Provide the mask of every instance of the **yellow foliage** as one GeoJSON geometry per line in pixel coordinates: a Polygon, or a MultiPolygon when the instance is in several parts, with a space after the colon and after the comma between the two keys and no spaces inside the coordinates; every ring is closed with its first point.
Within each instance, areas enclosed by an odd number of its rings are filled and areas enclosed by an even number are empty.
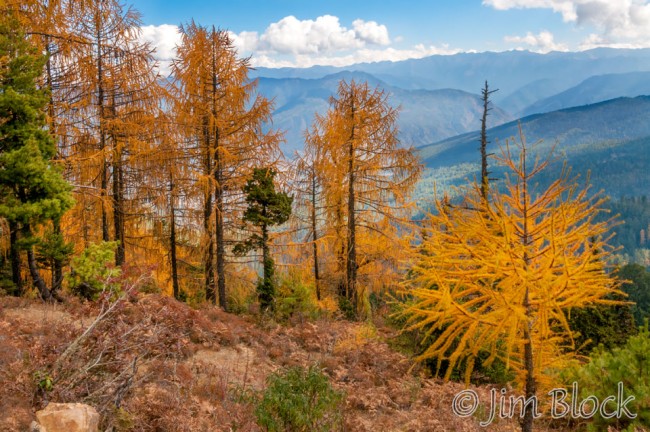
{"type": "Polygon", "coordinates": [[[328,296],[323,298],[317,302],[319,309],[327,316],[333,316],[338,310],[338,304],[334,297],[328,296]]]}
{"type": "Polygon", "coordinates": [[[412,208],[409,196],[421,173],[421,166],[412,148],[400,148],[396,124],[398,111],[390,106],[387,93],[378,88],[372,90],[366,82],[352,82],[340,81],[336,96],[330,97],[330,107],[325,115],[316,115],[313,125],[306,133],[306,152],[311,165],[307,164],[320,188],[321,198],[324,204],[322,213],[326,223],[322,233],[335,257],[335,272],[342,284],[340,288],[356,307],[358,316],[369,316],[368,297],[370,290],[387,286],[395,279],[393,270],[397,268],[400,251],[408,250],[399,246],[399,240],[410,227],[409,219],[412,208]]]}
{"type": "Polygon", "coordinates": [[[433,358],[450,361],[446,379],[461,360],[468,358],[467,381],[471,372],[472,359],[481,351],[491,352],[490,362],[499,357],[517,372],[517,382],[529,394],[534,394],[536,386],[550,386],[547,371],[563,367],[573,356],[574,343],[566,316],[567,310],[591,305],[616,303],[604,297],[618,292],[618,283],[606,272],[605,259],[612,250],[607,246],[609,222],[594,222],[603,200],[597,197],[588,198],[588,188],[581,189],[567,181],[566,173],[539,194],[530,190],[531,179],[548,165],[548,159],[528,167],[525,139],[522,133],[518,145],[519,155],[515,157],[507,143],[499,159],[511,172],[501,192],[493,190],[488,203],[481,198],[480,185],[475,183],[460,206],[450,206],[443,200],[437,202],[437,213],[430,216],[426,233],[410,278],[404,283],[403,292],[414,300],[405,311],[411,329],[423,329],[429,335],[436,331],[439,335],[417,360],[433,358]],[[535,380],[526,384],[526,379],[531,377],[535,380]]]}

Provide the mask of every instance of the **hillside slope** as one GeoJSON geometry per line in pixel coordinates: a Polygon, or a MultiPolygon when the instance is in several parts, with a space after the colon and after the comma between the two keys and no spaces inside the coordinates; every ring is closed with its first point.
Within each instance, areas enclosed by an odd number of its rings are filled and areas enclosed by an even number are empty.
{"type": "MultiPolygon", "coordinates": [[[[491,142],[488,150],[492,153],[498,152],[498,144],[519,135],[519,123],[529,144],[534,144],[534,151],[544,157],[554,146],[557,163],[544,174],[549,180],[557,175],[564,161],[573,168],[573,173],[585,176],[590,171],[593,188],[602,189],[612,197],[647,195],[650,180],[650,97],[643,96],[634,98],[619,98],[595,104],[531,116],[490,129],[488,135],[491,142]]],[[[427,178],[419,188],[429,188],[434,180],[440,185],[464,184],[466,178],[475,175],[478,171],[479,156],[478,149],[478,132],[473,132],[418,148],[421,159],[429,169],[427,178]]],[[[502,178],[502,171],[492,163],[496,178],[502,178]]]]}
{"type": "Polygon", "coordinates": [[[578,85],[555,95],[538,101],[523,109],[521,115],[526,116],[538,113],[543,113],[600,102],[621,97],[634,97],[642,95],[650,95],[650,72],[632,72],[623,74],[610,74],[591,77],[578,85]]]}
{"type": "MultiPolygon", "coordinates": [[[[50,375],[54,380],[53,389],[47,395],[47,400],[59,402],[84,402],[96,407],[102,415],[102,430],[115,425],[121,430],[200,431],[258,431],[251,397],[264,388],[266,376],[282,367],[320,365],[335,388],[345,392],[344,418],[346,431],[479,431],[478,418],[456,418],[450,409],[453,396],[465,386],[427,378],[417,371],[410,372],[411,360],[391,350],[385,341],[392,336],[387,329],[375,330],[366,324],[332,320],[307,322],[298,318],[285,326],[224,313],[213,306],[195,310],[170,298],[157,295],[140,295],[122,303],[96,324],[84,339],[78,339],[101,311],[97,305],[80,303],[71,300],[65,305],[49,305],[22,299],[0,297],[0,378],[0,431],[28,430],[33,414],[45,401],[33,377],[50,375]],[[80,342],[64,360],[63,353],[76,339],[80,342]]],[[[516,431],[516,422],[499,420],[489,431],[516,431]]],[[[484,400],[489,400],[489,388],[475,388],[484,400]]]]}

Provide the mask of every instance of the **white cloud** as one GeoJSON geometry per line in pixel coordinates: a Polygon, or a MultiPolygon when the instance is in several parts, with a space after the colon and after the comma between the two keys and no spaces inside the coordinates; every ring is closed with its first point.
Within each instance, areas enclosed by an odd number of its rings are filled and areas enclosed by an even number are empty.
{"type": "MultiPolygon", "coordinates": [[[[524,44],[533,51],[541,53],[547,53],[553,51],[567,51],[568,47],[564,44],[554,42],[554,35],[548,31],[543,31],[536,35],[530,32],[527,33],[526,36],[507,36],[503,39],[508,43],[519,44],[524,44]]],[[[517,49],[524,49],[520,45],[517,49]]]]}
{"type": "Polygon", "coordinates": [[[150,25],[141,27],[141,38],[143,41],[151,43],[156,49],[156,58],[160,60],[171,60],[175,54],[175,46],[181,42],[181,35],[177,26],[175,25],[164,24],[158,26],[150,25]]]}
{"type": "MultiPolygon", "coordinates": [[[[453,49],[446,45],[437,46],[420,44],[409,48],[400,49],[393,47],[387,27],[374,21],[354,20],[350,29],[340,24],[339,17],[325,15],[312,20],[300,20],[293,16],[288,16],[268,26],[261,34],[255,31],[229,32],[231,38],[240,55],[250,56],[253,66],[276,67],[307,67],[315,65],[343,66],[361,62],[396,61],[412,58],[420,58],[436,54],[454,54],[461,51],[453,49]]],[[[156,48],[156,58],[160,63],[161,72],[168,73],[169,64],[175,53],[175,46],[182,41],[177,26],[164,24],[166,25],[142,27],[142,40],[149,42],[156,48]]],[[[399,43],[402,38],[396,38],[399,43]]]]}
{"type": "Polygon", "coordinates": [[[259,38],[258,48],[265,51],[296,55],[329,53],[338,51],[363,48],[367,45],[388,45],[390,41],[387,28],[373,21],[366,21],[358,19],[353,22],[353,28],[349,29],[341,25],[338,17],[330,15],[324,15],[312,20],[300,20],[293,16],[288,16],[275,23],[270,24],[265,31],[259,38]]]}
{"type": "Polygon", "coordinates": [[[140,39],[151,44],[156,50],[154,56],[158,63],[161,74],[168,75],[171,61],[175,55],[175,48],[181,41],[181,35],[177,26],[166,24],[157,26],[151,25],[141,27],[140,39]]]}
{"type": "Polygon", "coordinates": [[[341,27],[338,18],[330,15],[325,15],[313,20],[299,20],[293,16],[286,17],[275,23],[270,24],[260,39],[261,50],[287,54],[301,55],[306,54],[317,54],[323,52],[330,52],[343,49],[350,49],[360,47],[363,43],[355,38],[354,31],[341,27]]]}
{"type": "Polygon", "coordinates": [[[581,48],[588,48],[598,46],[627,47],[650,47],[650,0],[483,0],[483,4],[499,10],[504,10],[516,8],[540,8],[549,9],[561,14],[565,22],[572,23],[579,27],[593,27],[597,32],[592,34],[582,43],[581,48]]]}
{"type": "Polygon", "coordinates": [[[367,43],[377,45],[390,45],[390,40],[387,28],[385,25],[381,25],[374,21],[366,21],[358,19],[352,23],[356,36],[367,43]]]}
{"type": "Polygon", "coordinates": [[[430,46],[418,45],[411,48],[399,49],[392,47],[388,29],[385,25],[360,19],[353,20],[351,29],[341,25],[339,18],[331,15],[324,15],[314,19],[300,20],[293,16],[288,16],[275,23],[271,23],[255,42],[251,39],[247,44],[239,44],[239,40],[244,39],[244,33],[233,34],[237,47],[246,45],[247,49],[242,50],[243,54],[252,54],[252,62],[254,66],[273,67],[306,67],[317,65],[343,66],[360,62],[397,61],[412,58],[419,58],[436,54],[451,54],[459,52],[446,46],[430,46]]]}
{"type": "Polygon", "coordinates": [[[581,1],[579,0],[483,0],[483,5],[491,6],[498,10],[533,8],[542,8],[551,9],[555,12],[561,13],[565,21],[575,21],[575,10],[574,3],[581,1]]]}
{"type": "Polygon", "coordinates": [[[232,40],[235,47],[237,48],[238,52],[251,52],[256,50],[259,44],[259,36],[257,32],[253,31],[251,32],[247,31],[243,31],[238,34],[228,31],[229,34],[232,40]]]}

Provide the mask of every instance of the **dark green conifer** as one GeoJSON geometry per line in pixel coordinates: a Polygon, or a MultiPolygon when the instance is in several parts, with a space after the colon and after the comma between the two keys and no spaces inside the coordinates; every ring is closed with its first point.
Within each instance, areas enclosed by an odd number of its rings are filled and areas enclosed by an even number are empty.
{"type": "Polygon", "coordinates": [[[26,250],[29,272],[42,298],[49,301],[53,299],[52,291],[41,278],[34,252],[34,246],[38,241],[33,232],[35,227],[48,221],[58,219],[72,204],[71,187],[63,178],[60,171],[51,163],[56,151],[54,140],[46,129],[45,111],[48,101],[49,93],[37,85],[46,60],[29,42],[16,20],[9,13],[0,19],[0,217],[6,219],[10,228],[10,239],[12,279],[16,294],[21,294],[23,287],[21,276],[21,252],[26,250]]]}
{"type": "Polygon", "coordinates": [[[255,168],[251,177],[243,188],[248,206],[243,216],[243,220],[253,225],[259,229],[259,233],[253,233],[249,238],[235,246],[234,251],[236,255],[243,255],[254,249],[262,249],[263,255],[263,278],[258,284],[258,292],[261,308],[264,310],[272,307],[275,295],[274,272],[274,262],[269,251],[269,227],[282,224],[287,221],[290,215],[293,198],[283,192],[275,190],[274,178],[277,172],[270,168],[255,168]]]}

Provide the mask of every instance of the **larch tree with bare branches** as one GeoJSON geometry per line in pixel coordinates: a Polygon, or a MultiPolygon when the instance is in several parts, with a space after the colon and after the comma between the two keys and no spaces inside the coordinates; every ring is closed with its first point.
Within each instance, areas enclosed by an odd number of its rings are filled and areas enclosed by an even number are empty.
{"type": "Polygon", "coordinates": [[[174,86],[172,90],[174,118],[184,137],[184,145],[189,148],[195,163],[193,169],[198,181],[197,196],[202,202],[202,221],[204,233],[204,272],[206,299],[216,304],[218,295],[219,305],[227,311],[226,269],[227,253],[226,245],[229,232],[234,230],[244,208],[243,186],[256,166],[272,166],[279,157],[279,143],[283,136],[272,130],[264,130],[264,125],[271,121],[272,103],[259,95],[253,98],[256,83],[248,79],[249,61],[238,57],[232,40],[226,31],[201,26],[193,22],[181,27],[182,40],[171,67],[174,86]]]}
{"type": "MultiPolygon", "coordinates": [[[[341,81],[336,95],[330,98],[330,108],[324,116],[317,115],[308,136],[308,145],[315,148],[315,154],[319,155],[316,166],[324,182],[323,187],[330,222],[343,237],[340,249],[345,268],[344,284],[345,292],[358,314],[367,313],[367,302],[368,290],[364,288],[360,290],[358,284],[359,268],[380,261],[392,252],[385,250],[386,241],[397,241],[397,228],[407,226],[410,210],[409,194],[420,176],[421,166],[412,149],[399,147],[396,122],[399,111],[389,106],[387,93],[380,89],[371,89],[366,82],[352,82],[341,81]],[[384,254],[377,249],[378,242],[384,242],[384,254]]],[[[374,277],[379,277],[380,272],[374,269],[374,277]]]]}

